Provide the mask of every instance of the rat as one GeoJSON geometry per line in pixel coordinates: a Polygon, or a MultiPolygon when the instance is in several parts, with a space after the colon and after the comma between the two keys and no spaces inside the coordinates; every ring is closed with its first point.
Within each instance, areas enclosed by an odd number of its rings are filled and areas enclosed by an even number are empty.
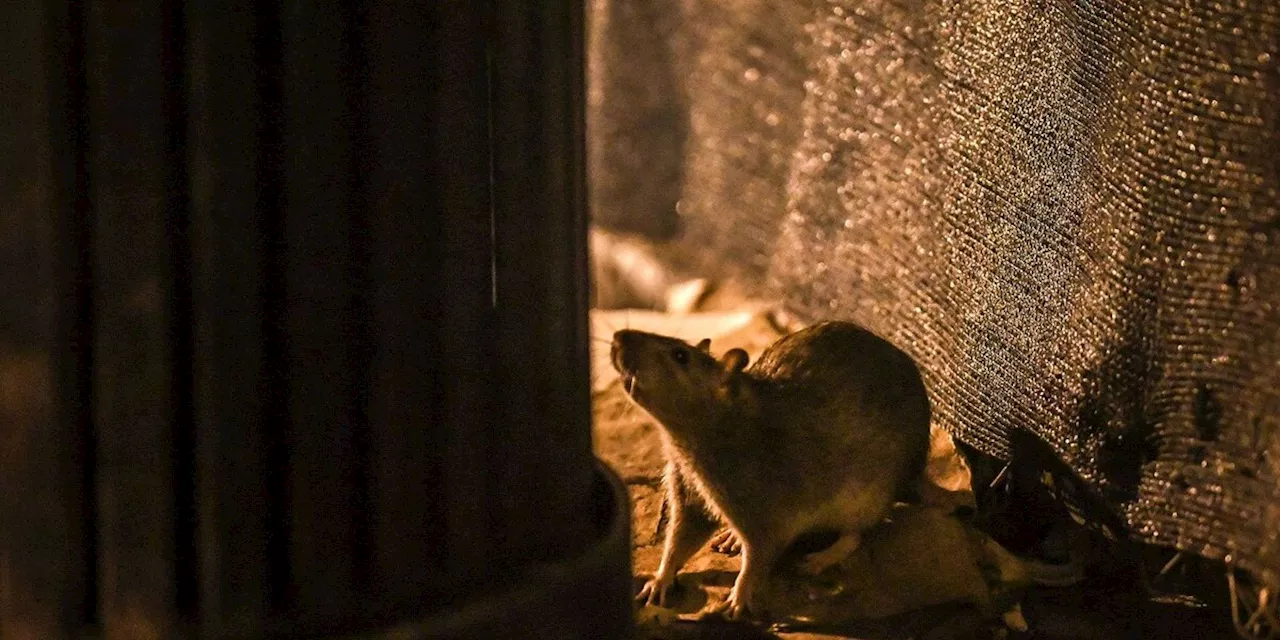
{"type": "Polygon", "coordinates": [[[1000,615],[1008,627],[1022,632],[1027,629],[1016,596],[1032,585],[1063,587],[1081,582],[1084,571],[1079,563],[1049,564],[1018,557],[972,525],[935,507],[902,504],[894,506],[884,521],[864,533],[861,546],[846,558],[815,577],[796,570],[796,552],[788,551],[780,561],[767,595],[771,608],[781,619],[808,624],[827,625],[882,618],[946,603],[967,603],[975,606],[982,615],[993,619],[1000,615]]]}
{"type": "Polygon", "coordinates": [[[861,532],[881,521],[895,501],[919,499],[929,447],[930,401],[914,359],[893,344],[854,323],[832,321],[816,324],[779,339],[750,367],[745,350],[731,349],[718,359],[711,355],[709,339],[692,346],[675,338],[633,330],[615,332],[610,356],[629,397],[657,421],[667,463],[664,472],[665,497],[670,509],[659,568],[636,598],[648,604],[663,605],[681,567],[724,523],[741,545],[741,568],[728,597],[718,608],[732,618],[767,617],[759,597],[779,555],[799,536],[818,529],[838,533],[835,543],[802,559],[802,568],[814,575],[842,560],[858,547],[861,532]]]}

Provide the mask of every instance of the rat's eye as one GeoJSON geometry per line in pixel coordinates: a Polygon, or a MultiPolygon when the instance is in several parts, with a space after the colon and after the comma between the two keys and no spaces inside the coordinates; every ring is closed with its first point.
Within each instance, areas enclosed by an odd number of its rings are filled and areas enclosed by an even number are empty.
{"type": "Polygon", "coordinates": [[[689,355],[687,351],[683,349],[678,348],[672,350],[671,355],[675,362],[683,366],[688,364],[689,359],[689,355]]]}

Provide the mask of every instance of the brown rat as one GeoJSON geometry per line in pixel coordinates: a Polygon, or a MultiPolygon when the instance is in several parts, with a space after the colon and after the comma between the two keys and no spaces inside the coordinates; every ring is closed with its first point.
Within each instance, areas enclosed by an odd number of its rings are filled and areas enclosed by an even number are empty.
{"type": "Polygon", "coordinates": [[[629,396],[660,423],[667,464],[664,479],[670,511],[661,562],[655,575],[637,597],[651,604],[663,604],[680,568],[724,522],[741,542],[742,568],[725,605],[731,617],[761,613],[759,596],[778,557],[799,535],[818,530],[838,532],[836,543],[802,560],[806,570],[815,574],[843,559],[858,546],[860,533],[882,520],[895,500],[913,497],[923,479],[929,446],[930,405],[923,381],[913,359],[894,345],[855,324],[826,321],[778,339],[750,368],[746,352],[733,348],[718,360],[711,355],[709,339],[694,347],[678,339],[632,330],[615,332],[611,356],[629,396]]]}
{"type": "Polygon", "coordinates": [[[861,546],[842,561],[815,577],[796,570],[793,552],[783,555],[766,596],[772,613],[782,620],[824,625],[883,618],[940,604],[958,602],[973,604],[983,615],[993,618],[1002,613],[1006,624],[1016,630],[1026,630],[1017,602],[1018,593],[1033,584],[1063,586],[1077,583],[1084,577],[1079,564],[1050,565],[1019,558],[969,524],[936,508],[897,504],[883,522],[864,532],[861,546]]]}

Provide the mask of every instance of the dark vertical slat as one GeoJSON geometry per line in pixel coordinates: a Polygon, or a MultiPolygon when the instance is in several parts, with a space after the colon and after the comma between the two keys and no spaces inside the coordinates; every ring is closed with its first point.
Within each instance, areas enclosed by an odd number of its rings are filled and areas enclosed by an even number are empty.
{"type": "Polygon", "coordinates": [[[280,503],[283,483],[271,484],[267,462],[269,433],[281,424],[277,414],[279,385],[268,362],[266,342],[273,305],[266,297],[268,230],[279,211],[273,160],[271,87],[278,85],[278,65],[269,61],[278,55],[278,30],[261,6],[247,0],[240,2],[197,2],[189,8],[192,195],[192,228],[195,263],[194,293],[199,519],[202,637],[249,637],[262,629],[273,605],[282,597],[272,592],[272,554],[268,553],[273,498],[280,503]],[[265,74],[265,88],[256,81],[258,74],[265,74]]]}
{"type": "Polygon", "coordinates": [[[86,15],[82,4],[70,3],[63,14],[54,6],[49,18],[54,30],[51,72],[62,76],[51,81],[56,97],[51,98],[50,141],[56,158],[51,204],[56,211],[58,246],[57,293],[61,293],[57,326],[58,344],[62,346],[58,362],[58,421],[70,450],[60,461],[65,476],[66,498],[79,504],[68,526],[71,543],[79,542],[79,549],[68,550],[67,562],[80,561],[81,565],[68,586],[78,591],[80,621],[86,629],[98,630],[101,626],[98,515],[96,484],[98,476],[97,431],[94,414],[93,369],[93,314],[92,273],[94,253],[89,172],[88,94],[86,49],[86,15]]]}
{"type": "Polygon", "coordinates": [[[346,3],[332,0],[322,2],[286,1],[282,15],[284,82],[284,180],[287,215],[284,228],[285,310],[290,412],[290,556],[294,611],[303,629],[328,628],[350,618],[362,604],[357,596],[367,549],[366,465],[362,464],[367,431],[367,415],[360,389],[368,385],[363,349],[367,343],[363,276],[363,173],[355,153],[361,139],[360,92],[349,68],[354,25],[346,3]]]}
{"type": "Polygon", "coordinates": [[[439,454],[439,445],[433,442],[440,409],[440,352],[432,326],[439,326],[438,288],[419,284],[437,280],[440,225],[433,217],[420,175],[432,173],[424,149],[428,120],[408,115],[424,108],[419,88],[427,79],[418,67],[427,52],[406,46],[406,36],[429,33],[430,26],[422,19],[426,4],[389,11],[382,3],[372,3],[366,37],[370,50],[371,76],[370,122],[373,146],[373,237],[377,250],[374,266],[377,289],[374,305],[377,340],[370,411],[375,457],[375,561],[385,613],[391,616],[411,600],[407,585],[416,581],[421,594],[442,568],[438,552],[443,551],[443,516],[436,493],[442,488],[438,464],[423,463],[423,456],[439,454]],[[404,171],[410,164],[417,169],[411,173],[404,171]]]}
{"type": "Polygon", "coordinates": [[[166,262],[169,297],[166,304],[169,353],[172,449],[174,580],[175,612],[185,624],[199,617],[196,490],[196,440],[194,405],[194,347],[190,179],[189,120],[187,74],[189,41],[185,3],[181,0],[161,0],[161,57],[164,91],[162,98],[164,149],[162,167],[165,174],[164,248],[159,252],[166,262]]]}
{"type": "Polygon", "coordinates": [[[292,545],[289,529],[292,472],[289,451],[290,419],[288,351],[286,341],[286,300],[284,125],[284,66],[282,10],[279,2],[260,2],[255,5],[255,24],[253,41],[254,87],[258,96],[254,180],[256,216],[263,240],[261,306],[259,319],[262,337],[262,411],[260,415],[264,449],[267,512],[266,575],[270,610],[274,613],[285,611],[290,605],[293,577],[291,565],[292,545]]]}
{"type": "Polygon", "coordinates": [[[372,2],[365,39],[369,47],[371,82],[368,104],[372,146],[373,240],[378,252],[375,265],[377,346],[370,413],[376,456],[376,560],[380,590],[391,615],[401,620],[445,601],[440,595],[464,593],[467,584],[485,579],[494,570],[486,560],[487,523],[484,472],[490,463],[486,449],[491,413],[491,264],[487,89],[484,30],[485,3],[456,0],[405,7],[402,3],[372,2]]]}
{"type": "Polygon", "coordinates": [[[339,88],[345,95],[343,121],[350,138],[350,148],[344,164],[349,173],[346,206],[350,237],[348,255],[352,288],[344,309],[346,339],[342,355],[349,376],[347,388],[352,406],[349,424],[353,470],[348,479],[351,491],[348,507],[352,513],[352,547],[354,608],[359,612],[360,624],[369,624],[370,612],[378,609],[362,601],[382,588],[374,583],[375,565],[375,519],[373,499],[374,463],[372,456],[372,429],[369,413],[372,396],[372,366],[374,358],[374,241],[372,229],[373,203],[371,188],[374,147],[371,137],[369,94],[369,68],[367,3],[363,0],[343,0],[341,7],[343,30],[341,45],[344,59],[339,88]]]}
{"type": "Polygon", "coordinates": [[[91,197],[94,204],[94,405],[98,436],[98,505],[100,584],[104,636],[110,638],[166,637],[178,631],[175,503],[179,500],[175,484],[175,394],[173,324],[174,277],[168,220],[183,198],[177,193],[185,187],[183,170],[169,165],[172,123],[166,109],[166,85],[174,80],[165,59],[166,20],[162,1],[135,3],[93,3],[88,7],[86,34],[90,144],[91,197]]]}
{"type": "Polygon", "coordinates": [[[64,7],[19,2],[0,10],[0,49],[6,62],[0,70],[0,85],[7,96],[0,103],[0,185],[0,222],[6,230],[0,245],[0,507],[0,638],[53,638],[77,636],[94,611],[85,607],[92,585],[86,529],[81,516],[86,503],[82,449],[88,396],[83,385],[84,273],[80,230],[84,208],[80,165],[83,91],[78,15],[64,7]]]}
{"type": "Polygon", "coordinates": [[[582,2],[555,3],[497,3],[492,71],[495,235],[500,358],[506,410],[495,440],[501,447],[499,483],[505,552],[526,558],[561,556],[580,546],[588,535],[587,501],[591,470],[585,282],[586,276],[582,117],[582,2]]]}
{"type": "MultiPolygon", "coordinates": [[[[429,35],[429,56],[416,58],[423,68],[413,70],[426,79],[422,89],[429,110],[419,118],[410,110],[403,117],[423,121],[428,152],[428,218],[439,224],[435,269],[439,281],[439,319],[432,332],[439,347],[437,371],[441,381],[442,412],[433,427],[441,432],[432,449],[442,453],[443,481],[438,489],[445,504],[444,531],[449,535],[440,546],[446,575],[462,584],[490,580],[498,570],[493,564],[488,510],[495,497],[486,478],[494,465],[492,439],[496,437],[494,404],[501,392],[495,388],[494,363],[493,259],[489,82],[487,60],[491,3],[458,1],[431,4],[435,30],[429,35]]],[[[388,86],[397,74],[387,74],[388,86]]]]}

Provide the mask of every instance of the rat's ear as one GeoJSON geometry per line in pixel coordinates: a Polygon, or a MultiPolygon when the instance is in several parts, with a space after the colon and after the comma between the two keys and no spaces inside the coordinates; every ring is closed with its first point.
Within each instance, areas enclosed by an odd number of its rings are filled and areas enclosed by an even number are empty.
{"type": "Polygon", "coordinates": [[[702,340],[696,345],[699,350],[709,353],[711,341],[707,338],[702,340]]]}
{"type": "Polygon", "coordinates": [[[747,366],[749,359],[748,355],[743,349],[735,348],[727,352],[722,356],[721,361],[726,377],[739,373],[747,366]]]}

